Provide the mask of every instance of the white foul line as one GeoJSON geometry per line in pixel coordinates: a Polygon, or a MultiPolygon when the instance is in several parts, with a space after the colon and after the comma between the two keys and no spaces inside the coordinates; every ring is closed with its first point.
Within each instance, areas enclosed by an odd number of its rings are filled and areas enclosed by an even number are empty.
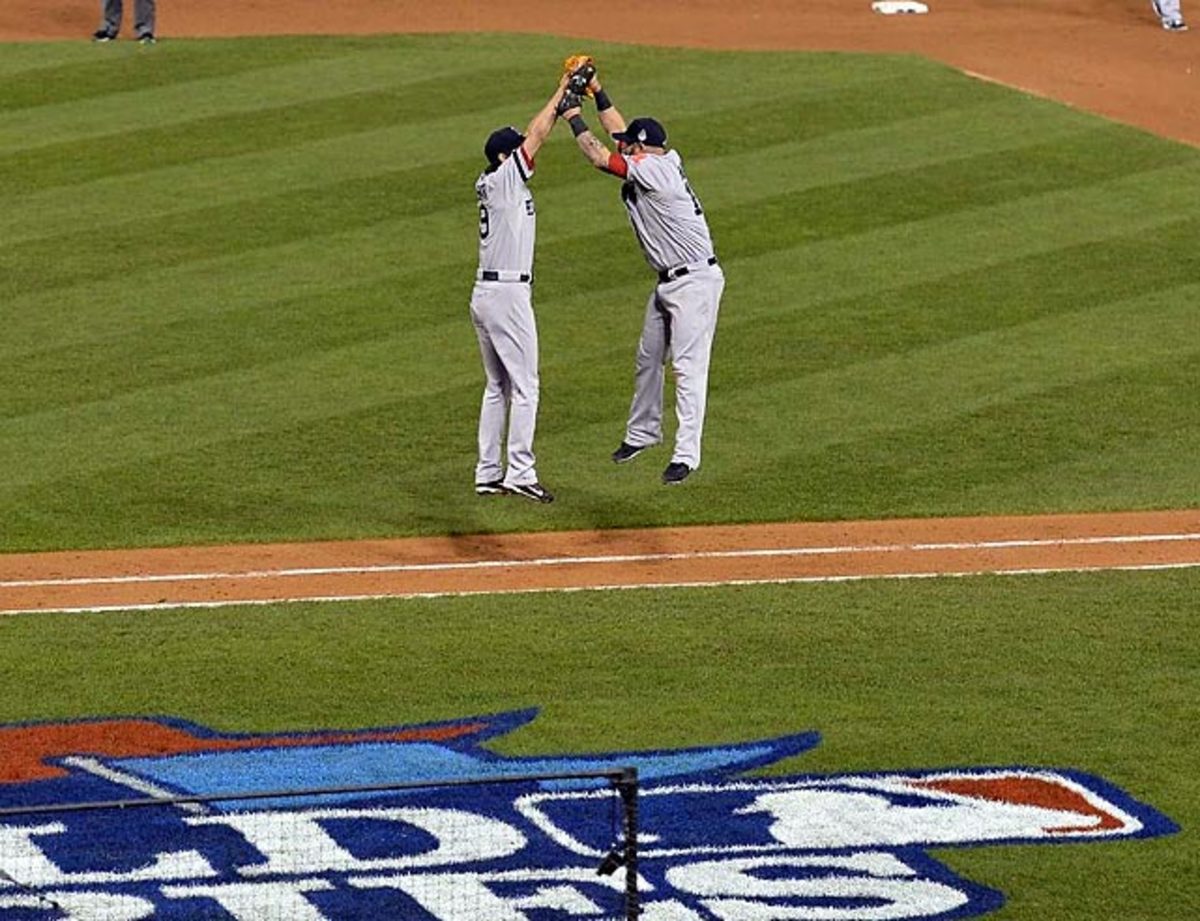
{"type": "Polygon", "coordinates": [[[199,581],[223,581],[341,575],[455,571],[557,566],[664,562],[684,560],[783,557],[879,553],[999,550],[1019,548],[1200,541],[1200,533],[1125,535],[1075,538],[866,545],[828,546],[718,551],[699,551],[593,556],[570,556],[504,560],[484,560],[438,563],[384,564],[360,566],[294,568],[222,572],[114,576],[0,581],[0,589],[87,585],[142,584],[199,581]]]}
{"type": "Polygon", "coordinates": [[[36,614],[75,614],[162,611],[186,609],[212,609],[245,606],[268,606],[307,603],[353,602],[387,600],[416,600],[481,596],[568,593],[595,591],[680,589],[712,587],[860,582],[864,581],[978,577],[989,575],[1003,576],[1106,572],[1114,571],[1139,572],[1200,568],[1200,562],[995,570],[978,570],[958,572],[923,572],[783,577],[750,579],[704,580],[680,582],[520,588],[491,590],[450,590],[402,593],[376,593],[290,597],[285,598],[173,602],[94,606],[0,610],[0,617],[36,614]]]}

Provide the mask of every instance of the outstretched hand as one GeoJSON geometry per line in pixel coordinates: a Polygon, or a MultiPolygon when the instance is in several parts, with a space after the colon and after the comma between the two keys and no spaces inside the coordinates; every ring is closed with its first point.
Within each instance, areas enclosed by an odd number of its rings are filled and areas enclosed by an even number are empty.
{"type": "Polygon", "coordinates": [[[582,113],[581,97],[568,88],[563,94],[556,108],[556,113],[559,118],[567,120],[582,113]]]}

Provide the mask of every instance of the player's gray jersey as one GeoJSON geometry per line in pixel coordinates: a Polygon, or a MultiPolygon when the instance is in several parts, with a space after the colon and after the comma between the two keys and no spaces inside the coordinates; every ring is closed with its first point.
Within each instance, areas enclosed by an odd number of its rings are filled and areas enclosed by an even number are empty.
{"type": "Polygon", "coordinates": [[[532,275],[532,269],[536,229],[535,205],[526,183],[535,171],[533,161],[528,159],[523,147],[519,147],[493,171],[482,173],[475,184],[479,203],[479,270],[532,275]]]}
{"type": "Polygon", "coordinates": [[[688,183],[681,159],[676,151],[671,150],[662,155],[646,154],[626,156],[627,174],[622,190],[622,196],[641,247],[649,264],[658,272],[682,266],[703,263],[715,254],[710,232],[699,201],[688,183]]]}

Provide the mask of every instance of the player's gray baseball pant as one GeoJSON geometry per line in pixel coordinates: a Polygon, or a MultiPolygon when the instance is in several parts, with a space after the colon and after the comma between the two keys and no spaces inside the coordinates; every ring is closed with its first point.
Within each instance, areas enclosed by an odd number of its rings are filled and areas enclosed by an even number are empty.
{"type": "Polygon", "coordinates": [[[539,397],[538,338],[529,283],[477,282],[473,290],[470,308],[479,343],[486,379],[478,427],[478,461],[475,474],[477,484],[503,479],[508,486],[527,485],[538,481],[533,446],[539,397]],[[502,449],[506,419],[508,424],[506,473],[502,449]]]}
{"type": "Polygon", "coordinates": [[[648,300],[635,363],[635,388],[624,440],[634,446],[657,444],[663,440],[662,419],[665,362],[669,359],[675,376],[677,429],[672,461],[686,464],[693,469],[700,467],[702,434],[705,416],[710,355],[725,279],[719,266],[711,266],[657,286],[648,300]]]}
{"type": "Polygon", "coordinates": [[[1180,0],[1153,0],[1153,5],[1157,14],[1164,20],[1177,20],[1182,19],[1180,0]]]}
{"type": "MultiPolygon", "coordinates": [[[[155,0],[134,0],[134,34],[138,36],[149,33],[155,33],[155,0]]],[[[123,8],[123,0],[102,0],[103,28],[114,35],[119,32],[121,23],[123,8]]]]}

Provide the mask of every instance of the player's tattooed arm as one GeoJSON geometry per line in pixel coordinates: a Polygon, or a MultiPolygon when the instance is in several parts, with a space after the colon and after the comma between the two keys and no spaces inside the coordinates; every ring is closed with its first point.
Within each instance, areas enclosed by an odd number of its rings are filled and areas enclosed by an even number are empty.
{"type": "Polygon", "coordinates": [[[608,148],[589,130],[584,131],[576,136],[577,144],[586,159],[598,168],[607,168],[612,155],[608,148]]]}
{"type": "Polygon", "coordinates": [[[565,111],[562,116],[570,125],[578,146],[585,158],[597,168],[621,177],[627,174],[627,165],[624,157],[610,151],[593,133],[584,121],[580,107],[574,107],[565,111]]]}
{"type": "Polygon", "coordinates": [[[585,158],[596,168],[623,177],[627,174],[627,165],[624,157],[610,151],[592,132],[585,123],[578,109],[565,114],[575,136],[577,144],[585,158]]]}

